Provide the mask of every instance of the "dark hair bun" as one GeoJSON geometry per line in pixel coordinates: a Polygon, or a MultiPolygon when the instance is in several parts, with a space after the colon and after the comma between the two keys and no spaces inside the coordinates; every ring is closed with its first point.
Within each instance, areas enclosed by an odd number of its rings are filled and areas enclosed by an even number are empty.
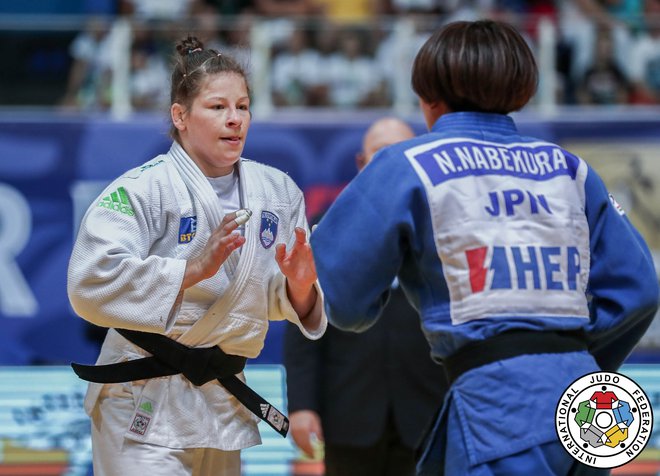
{"type": "Polygon", "coordinates": [[[188,37],[180,41],[176,46],[177,52],[182,56],[186,56],[194,53],[204,51],[204,45],[197,37],[188,35],[188,37]]]}

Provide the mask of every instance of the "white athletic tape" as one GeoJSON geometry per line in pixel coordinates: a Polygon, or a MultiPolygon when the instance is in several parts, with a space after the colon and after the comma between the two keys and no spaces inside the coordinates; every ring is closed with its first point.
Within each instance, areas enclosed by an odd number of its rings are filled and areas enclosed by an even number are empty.
{"type": "Polygon", "coordinates": [[[239,226],[243,225],[249,220],[252,215],[252,214],[251,210],[247,209],[238,209],[240,210],[236,211],[236,216],[235,221],[238,225],[239,226]]]}

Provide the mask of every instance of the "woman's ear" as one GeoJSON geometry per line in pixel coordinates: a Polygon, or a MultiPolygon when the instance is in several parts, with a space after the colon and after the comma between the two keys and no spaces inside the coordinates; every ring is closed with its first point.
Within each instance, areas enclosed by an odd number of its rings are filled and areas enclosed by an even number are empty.
{"type": "Polygon", "coordinates": [[[174,103],[171,107],[171,118],[174,126],[180,131],[186,130],[185,117],[186,111],[182,105],[178,103],[174,103]]]}
{"type": "Polygon", "coordinates": [[[441,101],[430,103],[425,102],[422,98],[419,99],[420,109],[421,109],[428,129],[430,130],[437,120],[443,115],[451,111],[448,107],[445,102],[441,101]]]}

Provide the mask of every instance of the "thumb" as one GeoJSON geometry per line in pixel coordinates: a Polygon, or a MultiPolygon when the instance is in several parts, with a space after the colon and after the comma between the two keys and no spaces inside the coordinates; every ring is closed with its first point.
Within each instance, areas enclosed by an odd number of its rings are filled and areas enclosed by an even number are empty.
{"type": "Polygon", "coordinates": [[[312,443],[311,432],[309,428],[307,429],[301,429],[292,432],[292,437],[295,443],[302,452],[309,457],[313,459],[314,453],[314,449],[312,443]]]}
{"type": "Polygon", "coordinates": [[[319,441],[324,441],[322,426],[320,419],[316,419],[313,425],[312,424],[312,428],[313,434],[314,432],[316,436],[319,441]]]}

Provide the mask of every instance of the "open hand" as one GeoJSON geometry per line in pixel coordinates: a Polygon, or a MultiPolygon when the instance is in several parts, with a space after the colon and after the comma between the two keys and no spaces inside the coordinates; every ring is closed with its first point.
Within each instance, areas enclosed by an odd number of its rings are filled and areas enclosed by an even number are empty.
{"type": "Polygon", "coordinates": [[[235,231],[240,224],[236,221],[236,211],[225,215],[220,225],[213,231],[200,255],[188,261],[186,267],[182,288],[185,289],[192,286],[202,280],[207,279],[215,275],[221,266],[233,251],[245,243],[245,237],[235,231]]]}
{"type": "Polygon", "coordinates": [[[280,269],[287,279],[290,289],[296,291],[309,291],[317,279],[317,276],[311,247],[307,241],[306,233],[303,228],[296,227],[295,232],[296,239],[292,248],[287,251],[285,244],[279,243],[276,247],[275,259],[278,264],[280,269]]]}

